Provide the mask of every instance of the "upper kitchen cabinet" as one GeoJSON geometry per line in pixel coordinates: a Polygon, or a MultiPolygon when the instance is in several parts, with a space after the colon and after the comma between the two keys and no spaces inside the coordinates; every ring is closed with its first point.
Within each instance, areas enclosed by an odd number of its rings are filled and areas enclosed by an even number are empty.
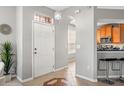
{"type": "Polygon", "coordinates": [[[106,28],[107,27],[103,26],[99,29],[100,31],[100,36],[101,38],[106,37],[106,28]]]}
{"type": "Polygon", "coordinates": [[[124,43],[124,24],[107,24],[109,25],[104,25],[97,29],[97,43],[101,43],[100,39],[103,38],[111,38],[112,42],[110,43],[124,43]]]}
{"type": "Polygon", "coordinates": [[[112,25],[106,25],[106,37],[111,37],[112,35],[112,25]]]}
{"type": "Polygon", "coordinates": [[[121,31],[120,35],[121,39],[121,43],[124,43],[124,24],[120,24],[120,31],[121,31]]]}
{"type": "Polygon", "coordinates": [[[112,33],[112,25],[106,25],[102,26],[99,30],[100,30],[100,37],[102,38],[107,37],[111,37],[112,33]]]}
{"type": "Polygon", "coordinates": [[[113,42],[111,43],[124,43],[124,24],[116,24],[118,25],[114,25],[113,28],[112,40],[113,42]]]}
{"type": "Polygon", "coordinates": [[[120,29],[120,25],[118,24],[114,25],[113,24],[112,33],[112,43],[121,43],[120,33],[121,33],[120,29]]]}
{"type": "Polygon", "coordinates": [[[97,44],[100,43],[100,29],[97,29],[97,44]]]}
{"type": "Polygon", "coordinates": [[[112,36],[112,25],[107,24],[109,25],[104,25],[98,28],[97,31],[97,44],[100,43],[101,43],[101,40],[100,42],[101,38],[111,38],[112,36]]]}

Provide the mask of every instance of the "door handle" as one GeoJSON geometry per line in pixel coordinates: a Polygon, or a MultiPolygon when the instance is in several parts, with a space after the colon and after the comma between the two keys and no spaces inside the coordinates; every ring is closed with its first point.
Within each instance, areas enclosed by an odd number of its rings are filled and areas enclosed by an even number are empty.
{"type": "Polygon", "coordinates": [[[37,54],[37,52],[34,52],[34,54],[37,54]]]}

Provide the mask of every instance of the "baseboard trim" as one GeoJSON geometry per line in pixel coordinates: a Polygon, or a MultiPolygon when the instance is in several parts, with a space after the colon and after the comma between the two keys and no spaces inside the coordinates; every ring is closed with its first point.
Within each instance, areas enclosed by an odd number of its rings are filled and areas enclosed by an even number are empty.
{"type": "Polygon", "coordinates": [[[21,82],[22,82],[22,79],[21,78],[17,76],[16,78],[21,82]]]}
{"type": "Polygon", "coordinates": [[[0,80],[5,78],[5,76],[1,76],[0,79],[0,80]]]}
{"type": "MultiPolygon", "coordinates": [[[[118,75],[111,75],[113,76],[109,76],[109,78],[118,78],[120,76],[118,75]]],[[[97,78],[106,78],[106,76],[97,76],[97,78]]],[[[124,75],[122,76],[123,78],[124,76],[124,75]]]]}
{"type": "Polygon", "coordinates": [[[93,82],[97,82],[97,79],[92,79],[78,74],[76,74],[76,77],[80,77],[79,78],[87,80],[93,82]]]}
{"type": "Polygon", "coordinates": [[[55,69],[55,71],[58,71],[68,68],[68,66],[66,66],[59,68],[55,69]]]}
{"type": "Polygon", "coordinates": [[[22,80],[22,79],[17,76],[17,79],[22,83],[23,83],[33,80],[33,78],[30,78],[22,80]]]}

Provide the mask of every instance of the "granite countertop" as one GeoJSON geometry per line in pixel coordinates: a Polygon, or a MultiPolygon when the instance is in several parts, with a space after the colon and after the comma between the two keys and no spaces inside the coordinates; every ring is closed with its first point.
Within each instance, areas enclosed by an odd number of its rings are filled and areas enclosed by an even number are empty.
{"type": "Polygon", "coordinates": [[[99,51],[124,51],[124,49],[122,50],[96,50],[99,51]]]}
{"type": "Polygon", "coordinates": [[[107,50],[109,51],[106,50],[102,51],[104,50],[100,50],[96,52],[99,53],[124,53],[124,50],[107,50]]]}

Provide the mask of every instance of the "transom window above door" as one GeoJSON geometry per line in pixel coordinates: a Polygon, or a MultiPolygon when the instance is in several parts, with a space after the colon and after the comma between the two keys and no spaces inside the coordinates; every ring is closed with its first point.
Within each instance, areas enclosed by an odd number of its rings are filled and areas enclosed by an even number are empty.
{"type": "Polygon", "coordinates": [[[53,24],[53,18],[50,17],[39,13],[35,13],[34,15],[34,19],[33,20],[37,22],[40,22],[46,24],[53,24]]]}

